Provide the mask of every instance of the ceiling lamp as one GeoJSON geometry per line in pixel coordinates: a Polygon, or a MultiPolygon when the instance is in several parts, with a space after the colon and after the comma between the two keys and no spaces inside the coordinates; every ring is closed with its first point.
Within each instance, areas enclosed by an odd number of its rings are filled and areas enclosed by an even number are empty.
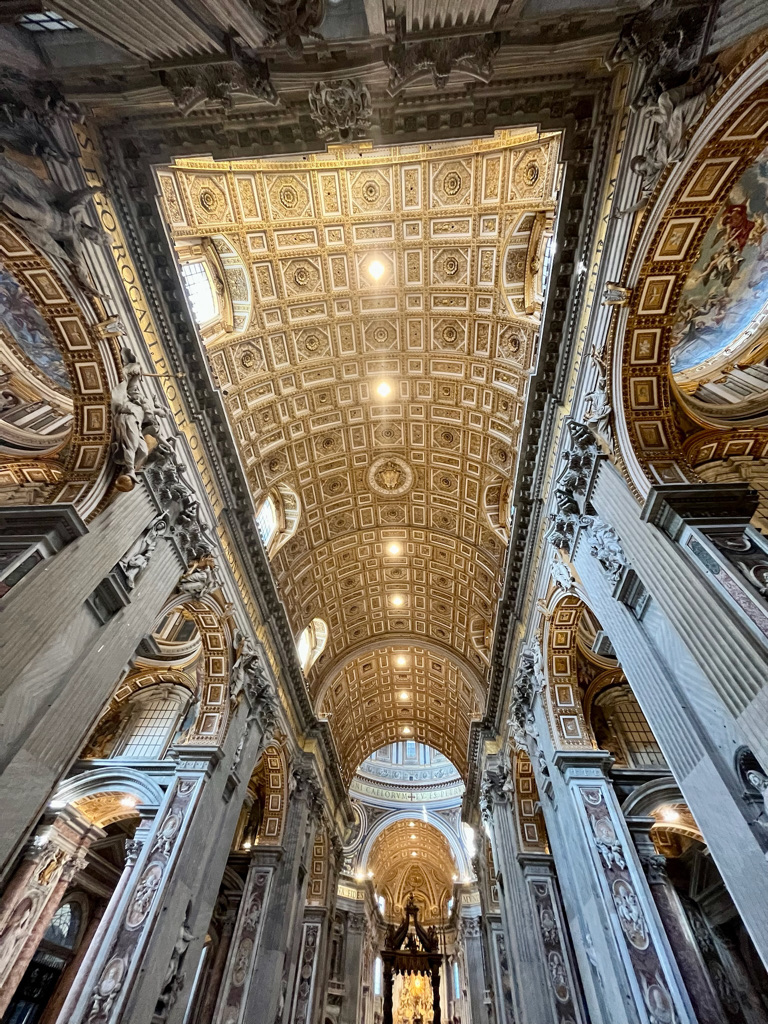
{"type": "Polygon", "coordinates": [[[401,594],[396,594],[391,597],[391,602],[393,606],[399,607],[404,604],[404,596],[401,594]]]}
{"type": "Polygon", "coordinates": [[[135,807],[138,801],[135,797],[131,796],[127,796],[120,800],[120,805],[123,807],[135,807]]]}
{"type": "Polygon", "coordinates": [[[403,700],[408,700],[409,698],[409,693],[406,691],[402,691],[400,694],[400,699],[403,700]]]}
{"type": "Polygon", "coordinates": [[[387,549],[388,554],[395,556],[399,555],[401,552],[401,548],[399,544],[395,543],[391,543],[387,549]]]}
{"type": "Polygon", "coordinates": [[[416,851],[412,851],[411,855],[412,857],[416,857],[417,856],[417,852],[416,851]]]}
{"type": "Polygon", "coordinates": [[[367,269],[370,276],[375,280],[379,280],[383,275],[385,271],[385,268],[383,264],[380,260],[374,259],[368,265],[367,269]]]}
{"type": "Polygon", "coordinates": [[[387,398],[392,392],[392,387],[390,383],[386,381],[381,381],[376,388],[376,392],[380,398],[387,398]]]}
{"type": "Polygon", "coordinates": [[[661,811],[661,817],[663,821],[670,822],[674,822],[679,820],[680,816],[678,812],[671,808],[666,808],[661,811]]]}
{"type": "Polygon", "coordinates": [[[396,664],[401,667],[406,665],[407,663],[407,659],[403,656],[399,656],[396,661],[396,664]]]}
{"type": "Polygon", "coordinates": [[[405,726],[402,731],[404,735],[410,735],[412,730],[407,726],[405,726]]]}
{"type": "Polygon", "coordinates": [[[413,840],[415,840],[417,838],[415,833],[411,833],[413,834],[410,834],[410,838],[413,840]]]}
{"type": "Polygon", "coordinates": [[[408,823],[408,824],[410,828],[414,828],[415,826],[415,822],[412,821],[408,823]]]}

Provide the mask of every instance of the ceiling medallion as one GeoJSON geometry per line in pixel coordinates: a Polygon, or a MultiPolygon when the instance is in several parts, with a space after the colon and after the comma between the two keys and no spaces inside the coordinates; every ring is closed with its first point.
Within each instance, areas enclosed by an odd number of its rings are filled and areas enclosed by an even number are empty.
{"type": "Polygon", "coordinates": [[[540,172],[537,162],[531,161],[525,167],[523,173],[523,179],[525,184],[529,187],[533,186],[537,182],[540,172]]]}
{"type": "Polygon", "coordinates": [[[362,194],[364,199],[369,203],[375,202],[379,199],[381,192],[379,185],[375,181],[369,180],[363,185],[362,194]]]}
{"type": "Polygon", "coordinates": [[[444,270],[447,276],[455,276],[459,269],[459,263],[455,256],[448,256],[444,263],[444,270]]]}
{"type": "Polygon", "coordinates": [[[369,468],[367,477],[369,486],[378,494],[389,496],[395,496],[402,495],[410,489],[413,483],[414,474],[412,468],[401,458],[394,456],[388,456],[377,459],[369,468]]]}
{"type": "Polygon", "coordinates": [[[287,209],[292,209],[298,204],[298,195],[295,188],[289,185],[285,185],[280,188],[279,197],[281,204],[287,209]]]}
{"type": "Polygon", "coordinates": [[[217,199],[214,193],[209,189],[202,189],[199,194],[199,199],[201,207],[208,213],[212,212],[216,207],[217,203],[217,199]]]}
{"type": "Polygon", "coordinates": [[[446,195],[451,196],[457,195],[461,188],[462,182],[461,175],[456,171],[449,171],[445,176],[443,184],[443,189],[446,195]]]}

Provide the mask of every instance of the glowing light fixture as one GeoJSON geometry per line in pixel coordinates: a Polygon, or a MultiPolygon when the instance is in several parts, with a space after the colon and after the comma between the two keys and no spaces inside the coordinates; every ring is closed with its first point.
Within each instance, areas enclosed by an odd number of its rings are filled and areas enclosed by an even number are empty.
{"type": "Polygon", "coordinates": [[[390,383],[386,381],[381,381],[376,388],[376,392],[380,398],[387,398],[392,392],[392,387],[390,383]]]}
{"type": "Polygon", "coordinates": [[[407,663],[407,659],[403,656],[399,656],[397,659],[397,665],[402,667],[406,665],[407,663]]]}
{"type": "Polygon", "coordinates": [[[413,834],[410,834],[410,838],[413,840],[415,840],[417,838],[415,833],[411,833],[413,834]]]}
{"type": "Polygon", "coordinates": [[[252,844],[250,841],[245,841],[243,844],[243,849],[247,850],[252,848],[252,844]]]}
{"type": "Polygon", "coordinates": [[[406,691],[402,691],[400,694],[400,698],[401,700],[405,700],[409,699],[409,693],[406,691]]]}
{"type": "Polygon", "coordinates": [[[416,857],[417,856],[417,852],[416,851],[412,851],[411,855],[412,857],[416,857]]]}
{"type": "Polygon", "coordinates": [[[137,803],[136,797],[131,796],[127,796],[120,800],[120,805],[123,807],[135,807],[137,803]]]}
{"type": "Polygon", "coordinates": [[[410,727],[405,726],[402,731],[404,735],[410,735],[412,730],[411,731],[410,727]]]}
{"type": "Polygon", "coordinates": [[[678,812],[671,808],[668,808],[661,811],[661,816],[664,821],[670,822],[674,822],[679,820],[680,816],[678,812]]]}
{"type": "Polygon", "coordinates": [[[396,594],[391,597],[391,602],[394,606],[398,607],[402,606],[404,602],[404,598],[402,594],[396,594]]]}
{"type": "Polygon", "coordinates": [[[374,876],[374,874],[372,870],[369,870],[367,874],[369,879],[370,878],[372,879],[374,876]]]}
{"type": "Polygon", "coordinates": [[[388,546],[387,550],[389,554],[395,556],[401,554],[401,548],[399,544],[395,543],[392,543],[388,546]]]}
{"type": "Polygon", "coordinates": [[[370,276],[375,280],[379,280],[383,275],[385,271],[385,267],[381,261],[374,259],[368,265],[367,269],[370,276]]]}
{"type": "Polygon", "coordinates": [[[452,879],[454,882],[458,881],[458,876],[457,874],[453,874],[452,879]]]}
{"type": "Polygon", "coordinates": [[[414,828],[415,826],[415,822],[411,821],[407,824],[410,828],[414,828]]]}

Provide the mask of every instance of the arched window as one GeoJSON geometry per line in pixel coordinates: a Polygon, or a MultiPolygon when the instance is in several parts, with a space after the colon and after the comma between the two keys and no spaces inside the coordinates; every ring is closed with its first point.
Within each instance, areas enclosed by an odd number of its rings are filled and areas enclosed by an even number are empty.
{"type": "Polygon", "coordinates": [[[380,996],[382,987],[382,961],[380,957],[376,957],[374,964],[373,991],[374,996],[380,996]]]}
{"type": "Polygon", "coordinates": [[[210,279],[202,262],[182,263],[181,271],[186,293],[189,300],[194,318],[198,324],[203,324],[213,319],[217,314],[218,306],[210,279]]]}
{"type": "Polygon", "coordinates": [[[301,507],[298,497],[290,487],[281,483],[270,491],[259,506],[256,515],[256,525],[266,552],[271,557],[295,534],[299,523],[301,507]]]}
{"type": "Polygon", "coordinates": [[[190,702],[190,694],[185,688],[174,685],[156,685],[139,691],[130,698],[130,709],[124,729],[112,753],[112,757],[153,760],[162,759],[190,702]]]}
{"type": "Polygon", "coordinates": [[[459,999],[461,994],[460,981],[459,966],[457,961],[454,961],[453,966],[453,977],[454,999],[459,999]]]}
{"type": "Polygon", "coordinates": [[[328,628],[324,620],[315,617],[301,634],[297,644],[297,652],[303,672],[307,673],[322,652],[327,642],[328,634],[328,628]]]}
{"type": "Polygon", "coordinates": [[[269,494],[260,507],[256,517],[258,531],[265,549],[268,550],[273,539],[278,530],[278,522],[274,499],[269,494]]]}
{"type": "Polygon", "coordinates": [[[44,935],[45,940],[67,950],[74,950],[79,936],[82,920],[82,907],[79,902],[69,901],[59,906],[52,918],[44,935]]]}
{"type": "Polygon", "coordinates": [[[386,900],[384,896],[380,895],[376,897],[378,907],[383,917],[385,913],[386,905],[386,900]]]}

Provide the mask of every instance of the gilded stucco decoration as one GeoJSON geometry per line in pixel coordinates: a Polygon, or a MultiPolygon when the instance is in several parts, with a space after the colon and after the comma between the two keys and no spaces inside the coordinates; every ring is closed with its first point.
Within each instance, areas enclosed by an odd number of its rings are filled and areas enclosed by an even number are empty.
{"type": "Polygon", "coordinates": [[[71,501],[85,517],[95,511],[107,483],[103,470],[110,444],[110,406],[107,364],[114,363],[109,324],[97,322],[96,308],[86,311],[73,298],[65,281],[48,259],[7,218],[0,222],[0,443],[0,497],[5,504],[42,504],[71,501]],[[39,428],[21,426],[35,422],[39,428]]]}
{"type": "Polygon", "coordinates": [[[716,407],[694,398],[702,383],[725,380],[734,367],[759,362],[764,344],[761,268],[765,260],[766,161],[765,142],[768,125],[768,87],[761,85],[735,104],[728,90],[755,57],[740,64],[722,84],[712,99],[715,126],[689,159],[673,190],[666,190],[664,207],[652,202],[645,213],[630,254],[624,279],[631,287],[625,331],[618,338],[617,351],[621,364],[621,403],[632,454],[650,483],[673,483],[696,479],[698,466],[731,457],[761,459],[768,451],[768,433],[759,420],[726,423],[716,407]]]}
{"type": "MultiPolygon", "coordinates": [[[[317,615],[330,627],[327,647],[308,675],[309,690],[317,698],[332,674],[342,688],[352,686],[359,650],[406,642],[437,654],[451,678],[438,699],[453,707],[462,699],[458,681],[473,673],[481,681],[487,670],[487,653],[477,648],[475,619],[492,627],[505,553],[509,489],[530,370],[534,362],[541,303],[526,308],[526,279],[509,284],[502,273],[510,244],[528,254],[535,230],[541,247],[556,208],[559,134],[522,129],[471,142],[375,149],[365,142],[294,160],[214,161],[183,158],[157,172],[162,205],[178,253],[194,238],[224,237],[249,266],[254,297],[250,323],[237,337],[205,338],[210,363],[220,387],[257,506],[281,482],[296,492],[302,508],[296,532],[273,558],[272,565],[296,635],[317,615]]],[[[354,726],[356,749],[347,733],[339,743],[348,776],[371,749],[395,738],[381,708],[354,726]],[[374,746],[362,739],[368,728],[377,730],[374,746]]],[[[466,736],[443,726],[439,713],[430,735],[417,721],[419,737],[463,765],[466,736]]],[[[482,704],[482,685],[469,702],[472,716],[482,704]]],[[[427,667],[416,673],[430,687],[427,667]]],[[[345,715],[344,730],[357,721],[345,715]]]]}

